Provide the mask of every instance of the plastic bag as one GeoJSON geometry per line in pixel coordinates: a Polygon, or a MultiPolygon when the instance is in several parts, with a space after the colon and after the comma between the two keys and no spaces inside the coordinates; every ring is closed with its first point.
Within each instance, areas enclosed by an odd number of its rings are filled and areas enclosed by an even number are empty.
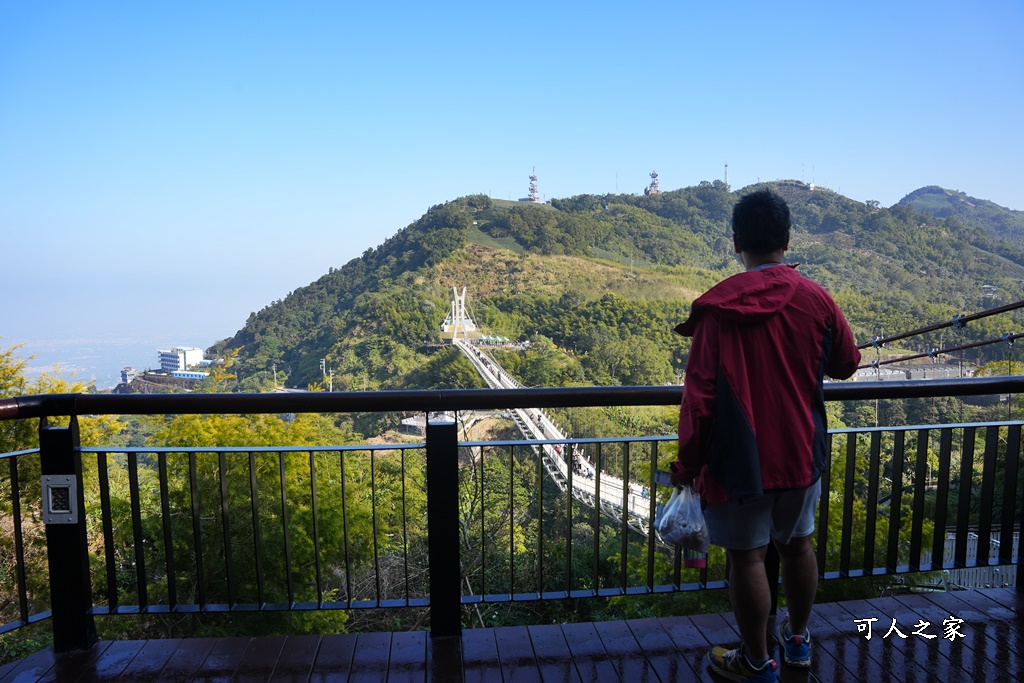
{"type": "Polygon", "coordinates": [[[674,489],[669,501],[660,509],[654,526],[664,541],[679,545],[685,550],[701,554],[707,553],[709,545],[709,537],[699,497],[691,486],[674,489]]]}

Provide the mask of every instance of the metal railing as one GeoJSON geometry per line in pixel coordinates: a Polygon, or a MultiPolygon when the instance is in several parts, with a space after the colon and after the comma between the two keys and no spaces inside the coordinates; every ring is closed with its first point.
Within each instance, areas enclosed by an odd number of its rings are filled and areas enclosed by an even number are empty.
{"type": "MultiPolygon", "coordinates": [[[[11,617],[0,633],[52,617],[55,650],[83,648],[95,640],[95,615],[429,607],[433,635],[457,635],[472,605],[700,590],[724,586],[724,565],[714,556],[706,569],[685,569],[678,550],[631,530],[627,512],[617,524],[548,483],[542,459],[526,441],[459,442],[454,422],[428,423],[425,443],[374,446],[194,448],[82,448],[77,441],[77,416],[111,414],[224,414],[413,411],[678,404],[679,386],[263,395],[55,395],[1,400],[0,419],[41,418],[39,450],[0,455],[0,516],[12,559],[4,568],[11,617]],[[77,520],[67,519],[65,492],[79,502],[77,520]],[[40,555],[48,558],[46,577],[29,575],[40,555]],[[49,426],[45,418],[71,415],[69,427],[49,426]]],[[[992,533],[1020,529],[1024,499],[1020,461],[1021,422],[833,430],[816,534],[820,574],[824,580],[1015,564],[1019,588],[1023,568],[1009,543],[990,553],[992,533]],[[956,535],[952,561],[927,551],[944,547],[948,532],[956,535]],[[966,555],[968,532],[978,535],[976,558],[966,555]]],[[[1024,378],[827,384],[828,400],[1024,393],[1024,378]]],[[[655,493],[654,471],[664,462],[667,436],[558,440],[556,444],[583,449],[596,467],[598,487],[610,457],[622,478],[646,482],[655,493]]],[[[657,496],[651,495],[651,525],[657,496]]]]}

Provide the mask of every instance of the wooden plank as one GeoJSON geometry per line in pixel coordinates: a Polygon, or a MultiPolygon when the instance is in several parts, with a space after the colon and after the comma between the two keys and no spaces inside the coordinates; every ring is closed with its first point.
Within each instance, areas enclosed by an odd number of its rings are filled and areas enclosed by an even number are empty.
{"type": "Polygon", "coordinates": [[[201,638],[197,639],[185,639],[169,659],[167,663],[154,680],[160,683],[166,683],[190,681],[218,641],[216,638],[201,638]]]}
{"type": "Polygon", "coordinates": [[[447,683],[451,681],[461,681],[463,677],[462,637],[443,637],[435,638],[428,635],[427,640],[427,681],[431,683],[447,683]]]}
{"type": "Polygon", "coordinates": [[[388,683],[424,683],[426,679],[426,651],[427,633],[420,631],[398,632],[392,634],[391,652],[388,668],[388,683]]]}
{"type": "Polygon", "coordinates": [[[943,621],[949,618],[949,611],[937,605],[922,594],[905,595],[894,598],[931,625],[924,632],[936,635],[932,640],[937,648],[945,654],[955,669],[945,676],[947,681],[961,679],[979,681],[994,681],[999,679],[1001,672],[984,654],[989,645],[981,641],[989,637],[987,628],[978,628],[974,625],[963,629],[964,638],[955,637],[951,640],[943,635],[943,621]]]}
{"type": "Polygon", "coordinates": [[[55,682],[74,681],[94,667],[96,662],[111,644],[111,641],[102,641],[88,650],[56,655],[53,667],[37,680],[41,682],[55,682]]]}
{"type": "Polygon", "coordinates": [[[527,627],[541,677],[543,683],[580,683],[581,681],[570,653],[569,648],[561,629],[558,625],[549,624],[527,627]]]}
{"type": "Polygon", "coordinates": [[[148,683],[156,678],[159,673],[167,664],[174,653],[182,643],[181,639],[170,639],[166,640],[147,640],[136,656],[117,679],[119,683],[148,683]]]}
{"type": "Polygon", "coordinates": [[[357,637],[350,634],[333,634],[323,636],[310,674],[310,683],[330,683],[347,681],[353,659],[357,637]]]}
{"type": "Polygon", "coordinates": [[[23,658],[0,679],[0,683],[27,683],[36,681],[53,667],[55,663],[55,657],[51,647],[31,654],[23,658]]]}
{"type": "Polygon", "coordinates": [[[1024,636],[1024,626],[1019,615],[1019,610],[1012,609],[1002,604],[996,597],[1002,594],[1001,591],[1014,589],[990,589],[986,590],[977,590],[957,591],[950,594],[976,609],[981,613],[985,615],[986,621],[1000,623],[1002,628],[1012,631],[1018,635],[1024,636]]]}
{"type": "Polygon", "coordinates": [[[213,647],[192,678],[193,681],[204,681],[210,683],[229,683],[249,644],[252,639],[247,637],[217,638],[213,647]]]}
{"type": "Polygon", "coordinates": [[[691,681],[698,680],[697,675],[676,646],[672,638],[659,621],[653,617],[626,622],[629,628],[656,675],[664,682],[691,681]]]}
{"type": "MultiPolygon", "coordinates": [[[[908,683],[940,682],[939,678],[927,671],[924,666],[915,660],[915,655],[925,657],[924,651],[919,649],[913,641],[899,637],[894,630],[889,633],[893,626],[892,620],[896,616],[889,612],[894,608],[884,602],[875,603],[861,600],[842,603],[842,608],[850,614],[848,618],[851,629],[855,631],[853,620],[874,618],[879,620],[872,623],[872,639],[863,643],[864,650],[877,660],[890,675],[895,675],[908,683]]],[[[902,633],[907,634],[906,626],[901,627],[897,621],[896,627],[902,633]]]]}
{"type": "Polygon", "coordinates": [[[500,627],[494,629],[495,638],[499,661],[505,681],[529,683],[541,683],[542,679],[528,630],[524,625],[515,627],[500,627]]]}
{"type": "MultiPolygon", "coordinates": [[[[717,683],[704,662],[705,656],[712,646],[702,628],[695,624],[691,617],[664,617],[657,620],[660,625],[676,647],[682,659],[694,674],[696,680],[705,683],[717,683]]],[[[709,622],[705,625],[715,631],[716,635],[722,635],[720,629],[724,622],[716,615],[717,619],[709,622]]]]}
{"type": "Polygon", "coordinates": [[[249,643],[235,671],[232,681],[239,683],[265,683],[269,680],[283,649],[286,640],[285,636],[264,636],[253,638],[249,643]]]}
{"type": "Polygon", "coordinates": [[[562,624],[562,631],[576,665],[580,677],[585,681],[619,681],[620,679],[613,665],[607,659],[607,652],[593,624],[589,623],[562,624]]]}
{"type": "Polygon", "coordinates": [[[493,629],[464,629],[462,635],[462,652],[463,672],[465,683],[471,683],[478,681],[488,683],[502,679],[496,644],[493,629]]]}
{"type": "Polygon", "coordinates": [[[125,640],[111,642],[80,677],[76,680],[80,683],[93,683],[97,681],[104,681],[116,679],[131,663],[143,647],[146,641],[142,640],[125,640]]]}
{"type": "MultiPolygon", "coordinates": [[[[874,680],[903,681],[900,673],[887,670],[885,664],[878,658],[869,655],[868,642],[858,630],[853,616],[838,603],[825,603],[814,606],[809,624],[814,650],[811,673],[824,681],[830,680],[828,673],[831,669],[835,674],[835,680],[851,680],[855,681],[874,680]],[[818,650],[828,651],[837,664],[829,668],[828,661],[816,656],[818,650]]],[[[878,636],[872,634],[873,641],[878,636]]]]}
{"type": "Polygon", "coordinates": [[[926,619],[912,607],[904,602],[893,597],[883,599],[869,600],[868,603],[877,607],[891,617],[896,619],[897,626],[908,638],[900,639],[908,654],[915,662],[923,667],[929,674],[942,681],[954,680],[964,675],[957,663],[950,659],[950,651],[944,647],[949,642],[942,638],[941,624],[926,624],[926,619]],[[924,637],[928,635],[935,636],[930,638],[924,637]]]}
{"type": "Polygon", "coordinates": [[[1022,654],[1024,647],[1020,630],[1015,630],[1014,626],[1019,626],[1019,617],[1008,612],[1000,605],[982,596],[974,595],[978,591],[958,591],[951,593],[935,593],[924,596],[952,617],[965,620],[960,630],[965,636],[964,640],[970,645],[976,656],[994,664],[998,670],[1016,672],[1019,680],[1023,669],[1022,654]]]}
{"type": "Polygon", "coordinates": [[[270,679],[273,683],[304,683],[310,678],[311,670],[321,643],[321,637],[314,635],[303,635],[301,636],[289,636],[285,642],[270,679]]]}
{"type": "Polygon", "coordinates": [[[392,633],[381,633],[373,632],[358,634],[351,668],[348,680],[354,683],[377,683],[386,679],[391,646],[392,633]]]}
{"type": "Polygon", "coordinates": [[[646,683],[650,681],[658,681],[658,676],[655,674],[632,632],[624,621],[596,622],[595,627],[608,654],[608,658],[623,681],[629,681],[633,683],[646,683]]]}

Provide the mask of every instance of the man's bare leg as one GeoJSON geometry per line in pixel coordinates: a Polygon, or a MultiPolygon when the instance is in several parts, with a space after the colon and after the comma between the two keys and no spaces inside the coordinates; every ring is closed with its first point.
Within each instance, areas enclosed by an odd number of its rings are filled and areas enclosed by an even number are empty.
{"type": "Polygon", "coordinates": [[[818,579],[818,569],[811,536],[790,539],[789,544],[775,543],[780,555],[782,582],[786,596],[789,613],[789,632],[795,634],[804,634],[807,629],[817,589],[818,579]]]}
{"type": "Polygon", "coordinates": [[[767,546],[750,550],[727,550],[730,564],[729,583],[732,606],[743,643],[743,652],[750,660],[757,661],[769,658],[767,646],[767,624],[771,601],[769,587],[764,562],[767,546]]]}

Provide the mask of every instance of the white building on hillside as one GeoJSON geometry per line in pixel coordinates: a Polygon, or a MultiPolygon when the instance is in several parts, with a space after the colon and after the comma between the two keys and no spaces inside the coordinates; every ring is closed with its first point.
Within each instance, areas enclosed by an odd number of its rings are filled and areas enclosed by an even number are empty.
{"type": "Polygon", "coordinates": [[[200,365],[203,360],[204,353],[202,349],[193,347],[176,347],[169,350],[158,350],[161,372],[169,373],[176,371],[184,371],[191,367],[200,365]]]}

